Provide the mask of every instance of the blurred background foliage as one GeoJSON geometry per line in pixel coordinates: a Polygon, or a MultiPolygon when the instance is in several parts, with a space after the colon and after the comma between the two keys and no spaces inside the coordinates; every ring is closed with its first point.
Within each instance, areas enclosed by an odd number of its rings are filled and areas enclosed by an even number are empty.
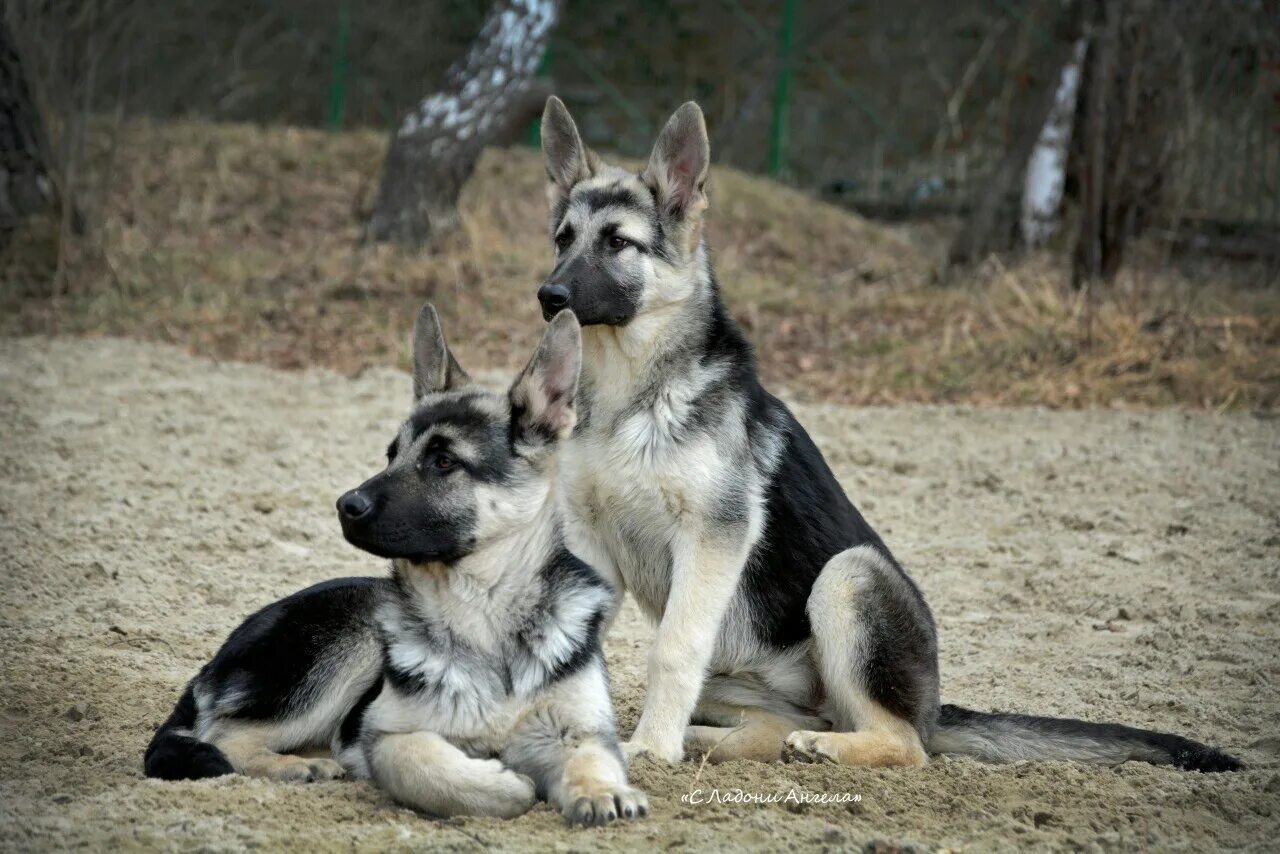
{"type": "MultiPolygon", "coordinates": [[[[1048,49],[1062,0],[568,0],[543,67],[576,115],[589,144],[639,157],[676,103],[696,98],[706,111],[718,160],[854,202],[962,206],[1000,158],[1022,99],[1060,72],[1048,49]]],[[[11,0],[41,61],[40,79],[89,82],[78,98],[98,109],[162,118],[180,117],[338,128],[391,128],[469,47],[489,6],[482,0],[281,0],[265,3],[223,0],[11,0]]],[[[1280,224],[1280,3],[1272,0],[1161,0],[1150,14],[1180,14],[1182,76],[1167,83],[1189,102],[1183,132],[1190,155],[1179,163],[1205,214],[1280,224]]]]}
{"type": "MultiPolygon", "coordinates": [[[[1162,186],[1163,220],[1132,250],[1112,287],[1073,289],[1063,243],[1015,255],[986,255],[961,274],[945,269],[946,248],[974,204],[982,201],[1028,107],[1061,74],[1061,0],[566,0],[540,70],[573,110],[589,145],[628,158],[644,157],[660,124],[682,100],[697,99],[707,113],[715,165],[708,231],[729,305],[757,343],[767,379],[802,396],[849,403],[944,402],[1280,409],[1280,117],[1280,0],[1123,0],[1137,14],[1170,15],[1158,48],[1173,70],[1159,81],[1179,107],[1167,137],[1179,154],[1162,186]],[[1190,237],[1171,228],[1180,220],[1197,223],[1190,237]],[[1213,240],[1249,236],[1247,247],[1213,240]]],[[[468,363],[507,366],[535,340],[531,288],[548,267],[542,177],[533,126],[509,150],[487,152],[461,197],[461,229],[425,254],[361,242],[391,131],[467,51],[493,3],[468,0],[7,0],[4,11],[47,126],[52,171],[74,199],[50,234],[32,226],[2,248],[0,334],[124,334],[171,342],[217,357],[354,371],[379,363],[406,364],[406,328],[424,297],[439,305],[468,363]]]]}

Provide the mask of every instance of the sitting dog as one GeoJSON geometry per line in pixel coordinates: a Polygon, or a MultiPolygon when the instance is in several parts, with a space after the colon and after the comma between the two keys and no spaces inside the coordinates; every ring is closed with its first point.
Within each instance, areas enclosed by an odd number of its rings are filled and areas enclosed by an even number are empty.
{"type": "Polygon", "coordinates": [[[537,292],[546,319],[571,309],[583,325],[584,367],[577,428],[562,456],[561,475],[568,546],[621,589],[629,590],[658,629],[649,655],[648,692],[638,726],[624,750],[676,762],[685,752],[769,760],[827,761],[862,766],[921,766],[930,752],[967,754],[991,761],[1054,757],[1106,764],[1135,759],[1206,771],[1238,769],[1233,757],[1182,737],[1111,724],[973,711],[940,703],[936,629],[925,598],[879,536],[853,506],[808,434],[785,405],[761,387],[751,346],[723,302],[703,236],[710,154],[704,117],[695,103],[686,103],[667,122],[640,174],[605,164],[585,147],[564,104],[551,97],[542,118],[541,137],[546,160],[554,268],[537,292]]]}
{"type": "Polygon", "coordinates": [[[600,824],[647,814],[646,796],[629,785],[617,741],[600,638],[616,604],[615,590],[564,546],[554,483],[559,442],[573,430],[581,348],[578,320],[568,311],[558,316],[506,396],[475,388],[449,352],[433,307],[423,306],[414,336],[414,406],[387,452],[387,468],[337,501],[343,533],[353,545],[393,562],[391,578],[347,578],[318,584],[268,606],[241,624],[190,684],[145,753],[146,775],[167,779],[201,778],[234,772],[286,781],[326,780],[344,776],[370,777],[400,803],[434,815],[517,816],[542,798],[553,802],[570,824],[600,824]],[[296,755],[327,746],[337,760],[296,755]]]}

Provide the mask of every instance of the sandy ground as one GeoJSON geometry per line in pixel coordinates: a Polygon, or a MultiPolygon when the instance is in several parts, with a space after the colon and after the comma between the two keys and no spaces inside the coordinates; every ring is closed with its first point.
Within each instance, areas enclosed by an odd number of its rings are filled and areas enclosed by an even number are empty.
{"type": "MultiPolygon", "coordinates": [[[[432,821],[397,807],[368,783],[272,784],[235,777],[182,785],[142,779],[142,748],[186,681],[244,615],[270,600],[327,577],[381,572],[379,563],[343,544],[331,508],[334,497],[378,468],[387,438],[407,407],[408,377],[384,370],[350,380],[331,373],[280,373],[256,366],[210,364],[164,347],[124,341],[0,340],[0,686],[0,846],[7,850],[88,847],[239,849],[507,848],[571,850],[672,847],[837,849],[873,843],[936,848],[1269,848],[1280,831],[1280,424],[1241,416],[904,408],[867,410],[809,407],[799,410],[843,482],[925,589],[940,623],[944,698],[975,706],[1116,720],[1190,734],[1239,753],[1252,769],[1235,775],[1202,775],[1129,763],[1114,770],[1048,762],[993,766],[942,757],[921,771],[738,763],[705,768],[638,763],[633,774],[654,805],[649,821],[600,831],[568,831],[545,805],[521,819],[432,821]],[[860,802],[837,804],[692,804],[682,795],[739,789],[758,794],[817,793],[860,795],[860,802]]],[[[642,700],[642,657],[650,632],[629,606],[608,644],[621,728],[630,731],[642,700]]]]}

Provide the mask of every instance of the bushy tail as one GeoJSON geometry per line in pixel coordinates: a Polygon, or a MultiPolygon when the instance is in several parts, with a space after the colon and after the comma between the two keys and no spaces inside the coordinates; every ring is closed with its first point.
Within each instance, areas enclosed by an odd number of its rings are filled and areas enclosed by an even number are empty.
{"type": "Polygon", "coordinates": [[[144,773],[149,777],[170,780],[201,779],[234,773],[234,769],[224,754],[216,747],[194,737],[192,730],[196,722],[197,710],[192,688],[189,684],[168,719],[158,728],[144,755],[144,773]]]}
{"type": "Polygon", "coordinates": [[[1206,772],[1236,771],[1244,767],[1239,760],[1218,750],[1177,735],[1113,724],[1015,714],[983,713],[951,705],[942,705],[937,729],[928,744],[929,752],[968,755],[988,761],[999,762],[1033,759],[1058,759],[1112,765],[1131,760],[1173,765],[1182,769],[1206,772]]]}

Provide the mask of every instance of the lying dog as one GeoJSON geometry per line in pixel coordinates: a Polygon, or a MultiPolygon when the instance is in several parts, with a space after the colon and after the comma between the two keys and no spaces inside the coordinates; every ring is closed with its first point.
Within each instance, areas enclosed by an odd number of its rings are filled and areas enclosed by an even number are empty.
{"type": "Polygon", "coordinates": [[[556,265],[537,293],[546,319],[570,308],[583,324],[584,363],[578,427],[563,455],[562,478],[569,548],[633,597],[656,625],[644,711],[626,750],[676,762],[686,750],[730,758],[818,760],[869,766],[921,765],[929,752],[963,753],[987,759],[1059,758],[1108,764],[1136,759],[1207,771],[1239,768],[1236,759],[1182,737],[1117,725],[972,711],[940,704],[936,629],[923,594],[845,495],[814,443],[786,406],[761,387],[749,343],[724,306],[702,234],[710,147],[701,110],[688,102],[670,118],[640,174],[604,164],[586,148],[564,104],[551,97],[541,120],[556,265]]]}
{"type": "Polygon", "coordinates": [[[541,797],[553,802],[570,823],[596,824],[647,814],[646,796],[629,786],[616,735],[601,644],[601,632],[617,601],[612,587],[564,547],[554,484],[558,444],[573,429],[581,354],[579,324],[570,312],[559,315],[506,396],[475,389],[449,352],[434,311],[428,304],[419,315],[414,338],[414,407],[389,448],[387,469],[338,499],[344,536],[357,547],[393,561],[390,579],[348,578],[319,584],[270,605],[244,622],[192,681],[146,751],[145,773],[165,779],[201,778],[235,772],[278,780],[322,780],[345,776],[370,777],[401,803],[434,815],[519,816],[541,797]],[[325,746],[338,760],[307,758],[295,754],[325,746]]]}

